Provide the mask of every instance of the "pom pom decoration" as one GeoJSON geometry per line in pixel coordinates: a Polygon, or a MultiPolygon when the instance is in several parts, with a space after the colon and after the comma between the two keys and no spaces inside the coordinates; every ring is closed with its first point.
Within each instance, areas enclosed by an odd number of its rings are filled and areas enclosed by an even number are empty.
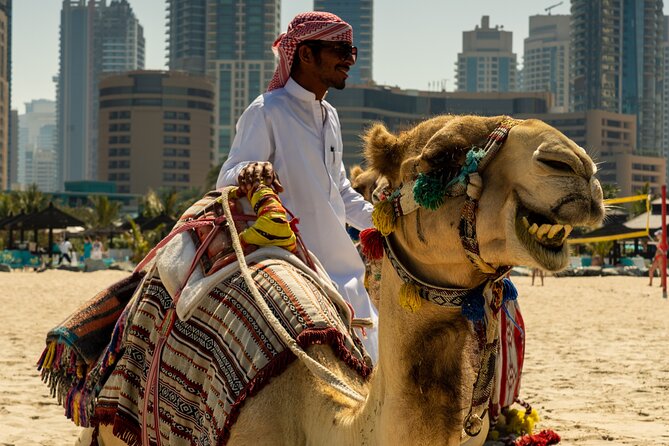
{"type": "Polygon", "coordinates": [[[404,308],[412,312],[415,312],[419,310],[422,304],[421,298],[419,292],[419,288],[414,284],[409,283],[404,283],[401,288],[399,297],[400,299],[400,305],[404,308]]]}
{"type": "Polygon", "coordinates": [[[369,228],[360,232],[360,241],[362,249],[362,254],[368,259],[375,260],[382,259],[384,251],[383,244],[383,237],[380,232],[380,231],[374,228],[369,228]]]}
{"type": "Polygon", "coordinates": [[[533,435],[526,435],[516,440],[514,444],[516,446],[548,446],[558,444],[561,440],[560,436],[552,430],[543,430],[537,434],[533,435]]]}
{"type": "Polygon", "coordinates": [[[485,306],[485,299],[481,293],[477,293],[464,300],[461,311],[462,315],[467,319],[473,322],[481,321],[484,317],[485,313],[484,304],[485,306]]]}
{"type": "Polygon", "coordinates": [[[384,237],[393,232],[395,228],[396,219],[392,202],[388,199],[375,203],[372,215],[372,220],[374,225],[384,237]]]}
{"type": "Polygon", "coordinates": [[[422,173],[418,175],[413,188],[414,200],[421,206],[427,209],[434,210],[438,209],[444,202],[445,187],[443,181],[442,175],[435,173],[426,174],[422,173]]]}

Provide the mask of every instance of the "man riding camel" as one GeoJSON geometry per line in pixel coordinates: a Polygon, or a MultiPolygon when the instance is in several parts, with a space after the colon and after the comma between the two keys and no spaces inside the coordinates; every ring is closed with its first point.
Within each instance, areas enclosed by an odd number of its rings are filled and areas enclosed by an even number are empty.
{"type": "MultiPolygon", "coordinates": [[[[346,230],[346,223],[360,230],[371,226],[372,205],[351,187],[342,161],[343,149],[340,124],[336,109],[323,99],[329,88],[344,89],[350,67],[356,62],[357,49],[352,43],[352,27],[334,14],[323,12],[309,12],[297,15],[274,43],[273,50],[279,59],[277,68],[266,92],[258,97],[244,112],[237,123],[237,132],[228,157],[218,177],[217,188],[237,184],[245,192],[262,183],[269,185],[279,192],[283,204],[300,219],[299,231],[307,247],[318,258],[344,298],[352,305],[358,318],[371,318],[376,326],[377,314],[364,287],[364,265],[346,230]]],[[[363,342],[373,360],[377,359],[377,334],[375,328],[367,330],[363,342]]]]}

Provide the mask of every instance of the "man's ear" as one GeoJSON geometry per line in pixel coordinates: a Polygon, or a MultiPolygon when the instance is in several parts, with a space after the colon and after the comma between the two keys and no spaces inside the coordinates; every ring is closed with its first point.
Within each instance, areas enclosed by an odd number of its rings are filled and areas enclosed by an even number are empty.
{"type": "Polygon", "coordinates": [[[311,63],[314,59],[314,55],[312,49],[312,48],[307,45],[300,45],[297,52],[297,57],[299,58],[301,63],[311,63]]]}

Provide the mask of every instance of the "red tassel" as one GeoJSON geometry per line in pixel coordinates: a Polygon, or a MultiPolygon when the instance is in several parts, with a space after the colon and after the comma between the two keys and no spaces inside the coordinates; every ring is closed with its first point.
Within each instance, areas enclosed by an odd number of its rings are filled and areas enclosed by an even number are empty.
{"type": "Polygon", "coordinates": [[[531,435],[525,435],[515,441],[515,446],[547,446],[554,445],[559,443],[561,439],[558,434],[551,430],[543,430],[537,434],[531,435]]]}
{"type": "Polygon", "coordinates": [[[382,258],[384,253],[383,244],[383,239],[381,233],[375,228],[368,228],[362,231],[361,231],[359,236],[362,249],[362,254],[367,258],[371,260],[377,260],[382,258]]]}

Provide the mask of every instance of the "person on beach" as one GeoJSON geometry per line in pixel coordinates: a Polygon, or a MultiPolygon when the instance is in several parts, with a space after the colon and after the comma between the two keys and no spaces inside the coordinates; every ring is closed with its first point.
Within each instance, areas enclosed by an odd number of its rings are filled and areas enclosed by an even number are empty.
{"type": "Polygon", "coordinates": [[[662,231],[658,229],[654,234],[656,242],[654,243],[656,246],[656,251],[653,260],[649,269],[649,286],[652,286],[653,278],[656,270],[661,278],[662,270],[661,272],[662,264],[662,260],[666,253],[661,247],[660,244],[662,236],[662,231]]]}
{"type": "Polygon", "coordinates": [[[60,253],[59,258],[58,265],[61,265],[63,260],[67,260],[68,264],[72,263],[71,256],[73,248],[71,243],[66,236],[64,237],[58,246],[60,253]]]}
{"type": "Polygon", "coordinates": [[[99,237],[96,237],[94,242],[92,244],[91,255],[91,259],[97,260],[101,260],[103,256],[103,250],[104,248],[102,243],[99,237]]]}
{"type": "MultiPolygon", "coordinates": [[[[342,161],[343,147],[339,118],[335,108],[323,99],[329,88],[344,89],[350,68],[357,58],[357,49],[353,44],[352,27],[337,16],[326,12],[308,12],[297,15],[274,43],[273,50],[278,57],[278,65],[266,92],[253,101],[239,119],[230,153],[219,174],[217,188],[237,184],[244,193],[263,183],[274,188],[278,192],[283,203],[300,220],[299,231],[308,249],[315,254],[344,298],[354,307],[356,317],[371,318],[376,326],[377,313],[364,287],[365,267],[346,230],[346,223],[360,230],[371,227],[372,205],[351,187],[342,161]]],[[[373,360],[377,359],[377,334],[374,328],[366,331],[363,342],[373,360]]]]}

